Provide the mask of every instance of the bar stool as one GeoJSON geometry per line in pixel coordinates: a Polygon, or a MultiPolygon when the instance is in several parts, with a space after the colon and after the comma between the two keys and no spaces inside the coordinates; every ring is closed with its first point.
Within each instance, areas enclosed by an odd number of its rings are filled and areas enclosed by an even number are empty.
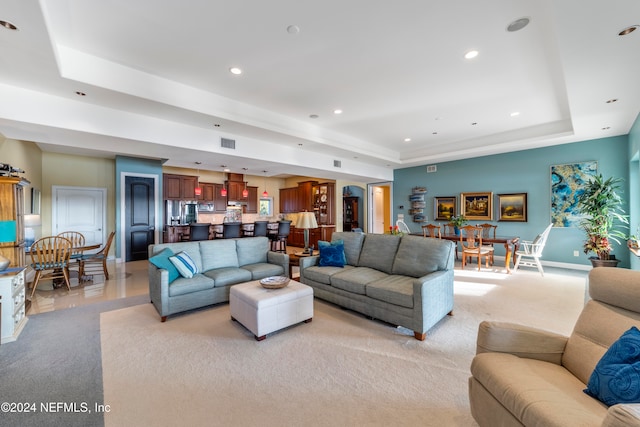
{"type": "Polygon", "coordinates": [[[291,221],[278,221],[278,227],[277,234],[271,236],[271,250],[273,251],[286,253],[287,238],[290,233],[290,227],[291,221]]]}

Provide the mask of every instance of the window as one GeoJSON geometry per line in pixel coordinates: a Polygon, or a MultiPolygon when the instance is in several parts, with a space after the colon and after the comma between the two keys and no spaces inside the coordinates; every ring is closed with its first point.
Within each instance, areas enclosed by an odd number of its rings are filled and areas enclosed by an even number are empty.
{"type": "Polygon", "coordinates": [[[273,197],[260,197],[259,202],[259,208],[258,212],[260,216],[272,216],[273,214],[273,197]]]}

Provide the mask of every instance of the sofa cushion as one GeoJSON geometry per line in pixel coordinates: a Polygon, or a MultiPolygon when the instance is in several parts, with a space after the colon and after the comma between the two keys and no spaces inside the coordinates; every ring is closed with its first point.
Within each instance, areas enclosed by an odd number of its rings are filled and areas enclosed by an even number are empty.
{"type": "Polygon", "coordinates": [[[258,263],[254,264],[244,265],[240,268],[250,271],[252,280],[257,280],[272,276],[277,276],[286,275],[289,273],[284,271],[283,267],[279,265],[267,263],[258,263]]]}
{"type": "Polygon", "coordinates": [[[609,348],[596,366],[589,380],[587,389],[584,390],[587,394],[598,399],[607,405],[611,406],[620,403],[640,403],[640,331],[634,326],[628,330],[615,342],[609,348]]]}
{"type": "Polygon", "coordinates": [[[379,270],[388,274],[392,273],[393,264],[398,248],[401,239],[401,235],[366,234],[358,262],[358,267],[368,267],[379,270]]]}
{"type": "Polygon", "coordinates": [[[182,277],[188,278],[192,278],[194,274],[198,273],[199,271],[196,265],[189,255],[183,251],[178,253],[173,256],[169,257],[169,259],[173,264],[176,268],[182,277]]]}
{"type": "Polygon", "coordinates": [[[331,285],[331,277],[336,274],[355,267],[348,265],[343,266],[345,267],[323,267],[315,266],[304,269],[304,276],[310,280],[320,283],[324,284],[331,285]]]}
{"type": "Polygon", "coordinates": [[[214,280],[201,274],[196,274],[191,278],[187,279],[187,278],[180,277],[173,282],[171,286],[169,286],[169,296],[171,297],[188,294],[204,290],[214,288],[214,280]]]}
{"type": "Polygon", "coordinates": [[[213,279],[215,287],[221,287],[235,284],[245,282],[252,280],[251,272],[245,269],[237,267],[223,267],[216,269],[207,271],[203,273],[206,277],[213,279]]]}
{"type": "Polygon", "coordinates": [[[350,292],[365,295],[366,293],[366,285],[371,282],[385,278],[387,275],[380,271],[366,267],[355,267],[357,268],[348,269],[331,276],[331,286],[350,292]]]}
{"type": "Polygon", "coordinates": [[[344,240],[338,240],[330,242],[322,241],[318,241],[319,253],[319,259],[318,266],[324,266],[343,267],[346,263],[346,259],[344,251],[344,240]]]}
{"type": "Polygon", "coordinates": [[[180,274],[169,258],[175,254],[170,248],[165,248],[159,253],[153,257],[149,258],[149,262],[155,266],[160,269],[164,269],[168,271],[168,283],[170,284],[180,276],[180,274]]]}
{"type": "Polygon", "coordinates": [[[200,249],[202,260],[202,271],[204,271],[226,267],[239,267],[236,246],[236,241],[233,239],[220,239],[214,240],[199,241],[200,249]]]}
{"type": "Polygon", "coordinates": [[[198,240],[193,242],[186,242],[166,243],[154,245],[150,245],[150,250],[152,250],[153,254],[157,254],[166,248],[170,248],[176,254],[183,251],[187,253],[194,262],[198,270],[199,271],[203,271],[202,266],[202,262],[200,250],[200,246],[198,240]]]}
{"type": "Polygon", "coordinates": [[[414,280],[412,277],[395,275],[392,275],[379,280],[366,284],[366,295],[371,298],[390,303],[396,305],[409,308],[413,308],[413,284],[414,280]]]}
{"type": "Polygon", "coordinates": [[[347,232],[334,232],[332,235],[332,241],[342,240],[344,244],[344,248],[346,261],[346,264],[354,266],[358,266],[358,263],[365,235],[361,233],[347,232]]]}
{"type": "Polygon", "coordinates": [[[582,392],[584,384],[566,369],[557,364],[526,358],[504,353],[482,353],[475,356],[471,365],[472,376],[511,413],[524,425],[531,426],[563,427],[570,426],[600,426],[607,411],[606,406],[582,392]]]}
{"type": "Polygon", "coordinates": [[[448,241],[417,236],[406,235],[402,237],[393,263],[392,274],[405,275],[418,278],[438,270],[445,270],[452,251],[452,246],[448,241]]]}
{"type": "Polygon", "coordinates": [[[269,244],[269,239],[265,237],[249,237],[247,238],[243,238],[236,240],[238,256],[238,262],[239,266],[242,266],[250,264],[265,263],[267,262],[267,253],[270,249],[269,244]]]}

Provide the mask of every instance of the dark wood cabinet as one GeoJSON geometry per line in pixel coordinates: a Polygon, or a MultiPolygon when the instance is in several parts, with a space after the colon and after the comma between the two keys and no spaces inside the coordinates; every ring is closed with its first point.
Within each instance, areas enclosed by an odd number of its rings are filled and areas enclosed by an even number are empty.
{"type": "MultiPolygon", "coordinates": [[[[325,241],[331,241],[331,237],[335,229],[335,226],[324,226],[309,230],[309,245],[313,247],[315,251],[318,250],[318,241],[322,240],[325,241]]],[[[304,248],[304,229],[298,228],[292,226],[287,242],[287,245],[304,248]]]]}
{"type": "Polygon", "coordinates": [[[298,194],[298,190],[297,186],[292,188],[286,188],[280,189],[280,213],[293,213],[298,212],[297,207],[298,194]]]}
{"type": "Polygon", "coordinates": [[[244,213],[258,213],[258,187],[249,186],[247,187],[248,193],[247,202],[244,213]]]}
{"type": "Polygon", "coordinates": [[[211,183],[200,182],[199,185],[201,189],[201,195],[197,196],[197,200],[206,203],[215,203],[215,184],[211,183]]]}
{"type": "Polygon", "coordinates": [[[163,174],[163,198],[166,200],[196,200],[195,189],[198,184],[198,177],[196,176],[168,174],[163,174]]]}
{"type": "Polygon", "coordinates": [[[359,197],[343,197],[343,231],[352,231],[352,229],[360,227],[358,219],[359,209],[359,197]]]}
{"type": "Polygon", "coordinates": [[[331,183],[322,183],[314,186],[313,189],[313,210],[316,216],[316,219],[319,225],[324,225],[335,224],[334,193],[335,184],[331,183]]]}
{"type": "Polygon", "coordinates": [[[25,254],[24,215],[24,186],[30,182],[18,177],[0,177],[0,221],[4,225],[0,230],[0,254],[10,260],[10,267],[22,267],[26,265],[25,254]]]}
{"type": "Polygon", "coordinates": [[[314,185],[316,185],[318,181],[307,181],[298,183],[297,192],[297,202],[296,206],[297,212],[307,211],[312,212],[314,204],[313,201],[313,193],[314,185]]]}
{"type": "Polygon", "coordinates": [[[223,188],[224,188],[223,184],[214,184],[214,213],[226,213],[227,203],[227,196],[223,196],[221,193],[223,188]]]}

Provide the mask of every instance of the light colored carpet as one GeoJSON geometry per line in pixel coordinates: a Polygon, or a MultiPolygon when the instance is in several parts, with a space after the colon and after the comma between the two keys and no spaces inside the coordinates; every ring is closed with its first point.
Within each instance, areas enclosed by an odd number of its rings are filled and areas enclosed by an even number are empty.
{"type": "Polygon", "coordinates": [[[151,425],[162,426],[351,426],[476,426],[469,412],[467,385],[470,363],[475,351],[475,340],[478,323],[485,319],[514,321],[569,334],[584,302],[585,274],[548,271],[543,279],[537,272],[521,271],[514,275],[456,270],[454,316],[446,318],[430,331],[423,343],[414,339],[411,331],[372,320],[316,299],[314,318],[311,323],[297,325],[270,335],[262,342],[255,341],[252,334],[230,318],[228,303],[174,317],[162,324],[151,303],[101,314],[101,338],[105,405],[110,405],[110,412],[105,415],[105,426],[151,425]]]}

